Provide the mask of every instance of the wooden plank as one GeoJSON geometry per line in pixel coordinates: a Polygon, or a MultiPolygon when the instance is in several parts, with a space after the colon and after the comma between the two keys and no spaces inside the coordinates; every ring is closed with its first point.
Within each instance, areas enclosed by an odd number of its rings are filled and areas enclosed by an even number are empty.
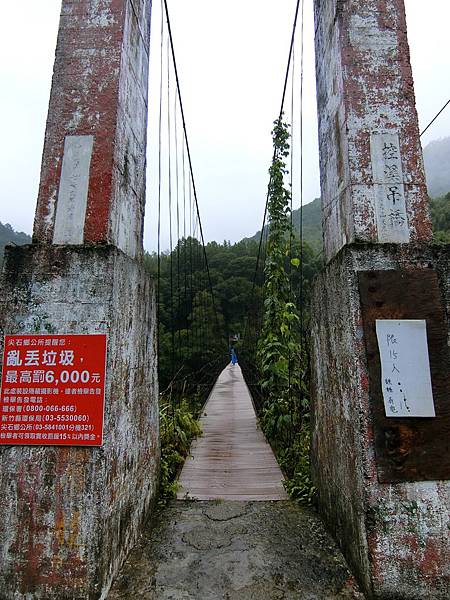
{"type": "Polygon", "coordinates": [[[450,479],[450,356],[447,340],[448,327],[444,313],[443,302],[436,274],[432,269],[418,269],[409,271],[380,271],[360,272],[358,276],[368,364],[370,400],[374,427],[378,478],[380,482],[393,482],[450,479]],[[435,418],[400,418],[386,417],[384,407],[381,383],[381,366],[375,327],[375,319],[422,319],[426,320],[433,396],[436,414],[435,418]]]}
{"type": "Polygon", "coordinates": [[[256,417],[250,395],[239,366],[229,365],[220,375],[214,387],[201,419],[203,436],[194,441],[190,456],[186,461],[179,478],[180,488],[176,497],[182,499],[213,500],[217,499],[243,501],[287,500],[287,495],[283,487],[283,476],[270,447],[257,425],[256,417]]]}

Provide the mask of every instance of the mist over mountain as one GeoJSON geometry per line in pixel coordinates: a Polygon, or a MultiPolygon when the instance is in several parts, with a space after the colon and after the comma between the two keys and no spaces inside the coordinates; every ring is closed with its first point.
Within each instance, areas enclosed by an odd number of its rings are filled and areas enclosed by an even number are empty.
{"type": "MultiPolygon", "coordinates": [[[[430,207],[433,221],[433,228],[435,233],[444,232],[445,239],[448,235],[449,229],[447,224],[450,211],[450,199],[448,195],[450,191],[450,136],[430,143],[423,150],[428,190],[429,195],[432,199],[430,207]]],[[[303,207],[303,238],[315,251],[321,251],[322,245],[321,202],[319,197],[303,207]]],[[[300,230],[300,209],[296,209],[292,213],[294,228],[297,234],[300,230]]],[[[259,240],[260,230],[249,239],[259,240]]],[[[441,234],[436,238],[444,241],[441,234]]]]}
{"type": "MultiPolygon", "coordinates": [[[[431,203],[431,210],[435,232],[444,231],[446,236],[449,230],[447,225],[450,211],[450,199],[448,195],[450,191],[450,136],[430,142],[423,150],[429,196],[436,200],[431,203]]],[[[302,212],[303,226],[303,238],[316,252],[320,252],[322,248],[321,202],[319,197],[303,206],[302,212]]],[[[31,243],[31,237],[23,232],[16,232],[10,224],[4,224],[0,223],[0,266],[2,262],[4,248],[6,244],[11,243],[18,245],[31,243]]],[[[300,229],[300,209],[295,209],[292,214],[294,228],[297,233],[300,229]]],[[[260,231],[246,239],[259,240],[260,231]]]]}
{"type": "MultiPolygon", "coordinates": [[[[300,221],[302,218],[303,224],[303,240],[306,242],[317,252],[321,251],[322,247],[322,236],[321,213],[321,198],[316,198],[311,202],[298,209],[292,211],[292,218],[294,229],[298,235],[300,231],[300,221]]],[[[260,230],[251,237],[244,239],[259,240],[260,236],[260,230]]]]}
{"type": "Polygon", "coordinates": [[[446,195],[450,190],[450,137],[440,139],[430,142],[423,150],[428,190],[430,197],[435,198],[446,195]]]}

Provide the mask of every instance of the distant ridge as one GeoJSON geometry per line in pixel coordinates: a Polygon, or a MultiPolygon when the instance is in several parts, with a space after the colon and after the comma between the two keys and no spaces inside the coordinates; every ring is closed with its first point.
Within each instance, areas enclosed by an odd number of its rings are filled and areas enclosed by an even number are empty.
{"type": "Polygon", "coordinates": [[[430,142],[423,150],[428,190],[430,197],[435,198],[446,195],[450,190],[450,137],[440,139],[430,142]]]}
{"type": "MultiPolygon", "coordinates": [[[[450,235],[447,223],[447,215],[450,211],[450,200],[447,196],[450,191],[450,136],[430,142],[423,150],[425,167],[427,178],[428,191],[431,198],[437,199],[430,204],[435,232],[443,231],[450,235]]],[[[316,252],[320,252],[322,248],[321,203],[320,198],[316,198],[311,202],[303,206],[303,238],[316,252]]],[[[23,232],[17,232],[8,224],[0,223],[0,266],[2,262],[4,248],[7,243],[21,245],[31,243],[31,237],[23,232]]],[[[299,233],[300,215],[300,209],[295,209],[292,214],[295,231],[299,233]]],[[[260,230],[252,236],[244,239],[259,240],[260,230]]]]}
{"type": "Polygon", "coordinates": [[[23,232],[17,232],[12,228],[10,224],[2,224],[0,221],[0,267],[3,261],[4,248],[7,244],[12,243],[16,245],[22,245],[31,243],[31,237],[23,232]]]}
{"type": "MultiPolygon", "coordinates": [[[[450,211],[450,201],[446,196],[450,191],[450,136],[429,143],[423,150],[429,196],[433,199],[430,206],[435,232],[448,231],[447,226],[443,224],[443,214],[447,215],[450,211]]],[[[316,251],[322,251],[321,199],[317,197],[314,201],[303,206],[303,239],[316,251]]],[[[300,228],[300,208],[292,212],[294,228],[298,234],[300,228]]],[[[260,240],[260,230],[254,236],[245,239],[260,240]]]]}
{"type": "MultiPolygon", "coordinates": [[[[311,202],[303,206],[303,240],[309,244],[314,250],[318,252],[322,250],[322,236],[321,213],[321,202],[320,198],[316,198],[311,202]]],[[[300,231],[300,209],[292,210],[292,217],[294,229],[298,235],[300,231]]],[[[259,241],[261,231],[259,231],[250,238],[244,238],[259,241]]]]}

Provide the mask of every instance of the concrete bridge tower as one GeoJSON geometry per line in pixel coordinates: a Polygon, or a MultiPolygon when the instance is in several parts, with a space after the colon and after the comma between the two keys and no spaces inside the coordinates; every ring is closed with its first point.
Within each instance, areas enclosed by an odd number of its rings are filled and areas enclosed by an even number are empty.
{"type": "MultiPolygon", "coordinates": [[[[93,388],[82,388],[79,399],[69,395],[81,388],[66,386],[58,391],[67,395],[66,409],[56,398],[50,404],[47,396],[56,389],[47,374],[47,387],[30,383],[3,390],[0,436],[0,492],[3,507],[0,523],[0,596],[5,599],[104,598],[115,573],[137,536],[155,496],[159,459],[159,445],[153,285],[145,273],[141,261],[144,206],[151,0],[63,0],[42,162],[42,168],[32,245],[7,249],[0,293],[0,339],[3,346],[3,334],[22,336],[11,340],[10,366],[35,358],[48,363],[52,354],[39,345],[71,341],[70,335],[83,334],[85,351],[93,353],[94,336],[107,335],[103,433],[82,434],[79,424],[71,426],[74,414],[64,412],[88,400],[93,388]],[[26,342],[37,347],[28,354],[21,346],[26,342]]],[[[39,379],[37,367],[26,377],[39,379]]],[[[7,377],[17,377],[17,370],[11,368],[7,377]]]]}
{"type": "Polygon", "coordinates": [[[406,30],[404,0],[315,0],[316,66],[323,224],[326,267],[316,284],[313,303],[312,349],[313,371],[313,461],[321,511],[370,598],[416,600],[449,598],[450,591],[450,541],[448,516],[450,512],[450,373],[449,344],[450,281],[449,248],[433,245],[406,30]]]}

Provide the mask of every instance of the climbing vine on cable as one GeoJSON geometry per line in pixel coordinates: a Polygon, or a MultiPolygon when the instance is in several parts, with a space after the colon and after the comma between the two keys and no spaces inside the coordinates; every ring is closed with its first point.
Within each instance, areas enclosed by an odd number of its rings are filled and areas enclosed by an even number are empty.
{"type": "Polygon", "coordinates": [[[281,117],[274,124],[272,133],[274,149],[273,159],[269,171],[270,179],[268,193],[268,235],[264,274],[264,301],[262,329],[258,340],[256,357],[264,399],[263,409],[260,418],[263,430],[273,446],[278,458],[288,477],[287,489],[295,496],[310,502],[314,494],[309,472],[309,441],[307,381],[307,358],[305,350],[301,343],[301,334],[295,296],[291,283],[291,271],[300,267],[300,258],[290,256],[293,236],[290,203],[291,193],[285,182],[288,174],[286,160],[289,154],[289,133],[288,126],[281,117]]]}

